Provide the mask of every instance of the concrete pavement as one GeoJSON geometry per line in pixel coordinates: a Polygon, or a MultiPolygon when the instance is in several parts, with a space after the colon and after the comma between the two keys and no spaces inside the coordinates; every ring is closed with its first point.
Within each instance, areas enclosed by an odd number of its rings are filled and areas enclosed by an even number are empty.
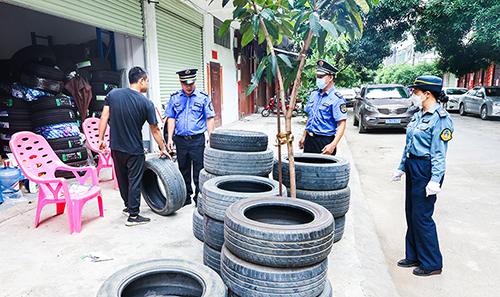
{"type": "MultiPolygon", "coordinates": [[[[141,204],[141,214],[151,218],[152,222],[145,225],[130,227],[124,225],[126,218],[121,212],[123,204],[118,192],[113,189],[113,183],[110,179],[111,173],[109,169],[101,172],[100,183],[103,190],[104,217],[98,217],[97,201],[90,201],[84,206],[81,233],[70,235],[67,214],[54,216],[55,206],[48,205],[42,212],[42,220],[38,228],[33,228],[36,204],[36,195],[24,194],[32,203],[21,203],[0,211],[0,283],[3,284],[0,296],[94,296],[105,279],[121,268],[138,262],[161,258],[183,259],[202,263],[202,244],[192,235],[192,215],[195,205],[190,205],[167,217],[157,215],[150,210],[143,200],[141,204]],[[89,254],[110,260],[101,262],[92,262],[82,257],[89,254]]],[[[343,239],[334,245],[330,255],[328,276],[334,288],[334,296],[398,296],[375,228],[372,215],[362,190],[358,173],[347,142],[343,139],[339,146],[338,155],[351,161],[351,205],[346,217],[346,225],[343,239]]],[[[264,118],[257,114],[221,128],[261,131],[269,134],[269,145],[276,153],[277,149],[273,146],[276,132],[276,116],[264,118]]],[[[295,152],[298,152],[297,144],[303,132],[304,121],[301,117],[293,118],[292,132],[295,136],[295,152]]]]}

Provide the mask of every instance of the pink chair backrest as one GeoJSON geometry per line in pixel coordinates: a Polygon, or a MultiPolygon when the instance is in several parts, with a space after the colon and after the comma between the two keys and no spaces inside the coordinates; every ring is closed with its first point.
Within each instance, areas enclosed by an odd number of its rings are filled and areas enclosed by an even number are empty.
{"type": "MultiPolygon", "coordinates": [[[[83,130],[88,144],[91,149],[92,150],[96,152],[99,151],[98,145],[99,141],[99,125],[100,119],[96,118],[88,118],[84,121],[83,126],[83,130]]],[[[109,149],[109,125],[107,125],[104,137],[104,140],[107,144],[109,149]]]]}
{"type": "Polygon", "coordinates": [[[12,152],[24,175],[29,178],[38,178],[42,177],[55,178],[55,168],[58,166],[63,165],[63,163],[54,152],[44,137],[30,132],[26,132],[18,132],[13,135],[10,141],[10,145],[12,152]]]}

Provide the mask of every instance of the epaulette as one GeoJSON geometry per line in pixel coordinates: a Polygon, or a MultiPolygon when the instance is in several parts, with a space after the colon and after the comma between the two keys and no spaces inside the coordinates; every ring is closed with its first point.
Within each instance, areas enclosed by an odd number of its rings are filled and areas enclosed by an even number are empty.
{"type": "Polygon", "coordinates": [[[339,91],[335,91],[335,95],[340,98],[343,98],[343,96],[339,91]]]}
{"type": "Polygon", "coordinates": [[[209,95],[203,91],[200,91],[200,93],[208,97],[209,95]]]}
{"type": "Polygon", "coordinates": [[[173,93],[169,96],[173,96],[178,94],[179,93],[181,92],[179,91],[173,93]]]}
{"type": "Polygon", "coordinates": [[[448,116],[448,113],[445,108],[441,107],[437,109],[438,112],[440,117],[443,118],[448,116]]]}

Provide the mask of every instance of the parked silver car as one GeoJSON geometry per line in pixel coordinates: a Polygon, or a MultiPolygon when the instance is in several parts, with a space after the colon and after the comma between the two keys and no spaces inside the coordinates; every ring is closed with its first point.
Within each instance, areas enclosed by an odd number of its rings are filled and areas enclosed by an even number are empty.
{"type": "Polygon", "coordinates": [[[479,114],[482,120],[488,119],[490,117],[500,117],[500,87],[484,87],[478,86],[470,90],[465,94],[460,97],[459,104],[459,111],[460,115],[464,116],[469,113],[474,114],[479,114]]]}
{"type": "Polygon", "coordinates": [[[356,92],[352,89],[342,88],[338,89],[338,90],[343,96],[347,104],[346,104],[349,108],[349,106],[353,106],[353,102],[355,101],[356,92]]]}
{"type": "Polygon", "coordinates": [[[459,103],[460,97],[464,94],[468,92],[467,88],[450,87],[446,87],[442,89],[448,97],[449,101],[443,104],[443,107],[449,111],[458,111],[459,109],[459,103]]]}

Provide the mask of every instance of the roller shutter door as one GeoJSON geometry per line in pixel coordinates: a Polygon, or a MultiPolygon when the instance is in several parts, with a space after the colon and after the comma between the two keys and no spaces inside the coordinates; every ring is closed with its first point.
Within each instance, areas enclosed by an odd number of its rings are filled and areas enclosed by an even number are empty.
{"type": "Polygon", "coordinates": [[[160,94],[162,103],[167,103],[172,93],[181,89],[178,76],[176,74],[177,71],[188,68],[198,68],[196,85],[199,90],[204,90],[203,43],[202,35],[203,15],[197,11],[178,1],[174,0],[169,1],[161,1],[160,5],[156,5],[156,21],[158,53],[160,76],[160,94]]]}
{"type": "Polygon", "coordinates": [[[0,0],[0,1],[22,7],[78,22],[132,36],[143,39],[143,28],[142,5],[141,0],[42,0],[0,0]]]}

